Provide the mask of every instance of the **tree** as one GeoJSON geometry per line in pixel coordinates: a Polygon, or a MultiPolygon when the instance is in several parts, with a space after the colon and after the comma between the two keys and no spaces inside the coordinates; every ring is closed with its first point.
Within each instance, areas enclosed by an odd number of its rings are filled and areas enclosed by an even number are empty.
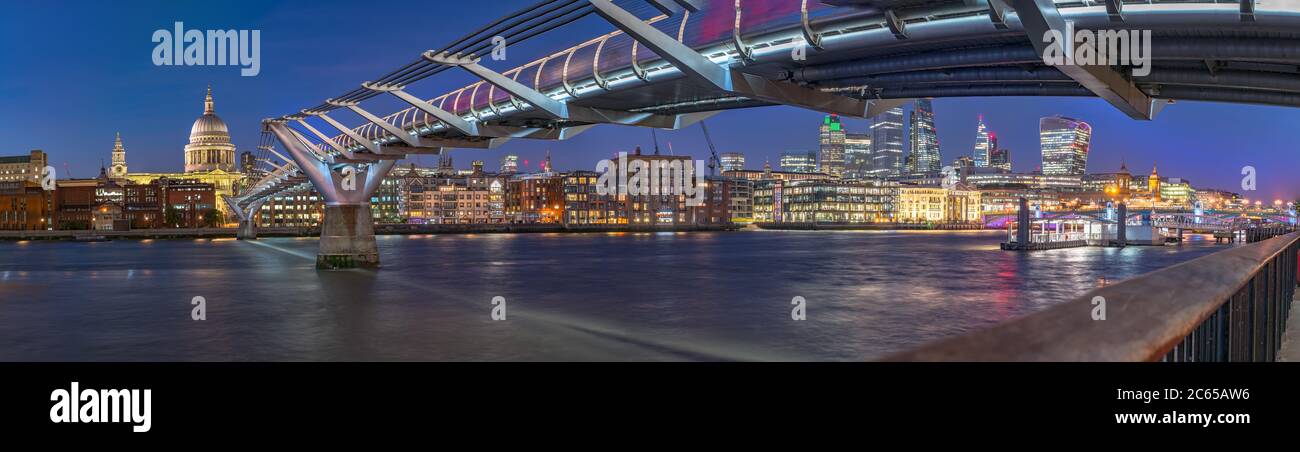
{"type": "Polygon", "coordinates": [[[181,223],[183,222],[183,216],[179,211],[172,207],[168,206],[165,211],[164,218],[164,226],[167,227],[177,228],[181,227],[181,223]]]}
{"type": "Polygon", "coordinates": [[[203,222],[206,227],[220,227],[224,222],[224,218],[222,213],[215,209],[208,209],[202,214],[203,222]]]}

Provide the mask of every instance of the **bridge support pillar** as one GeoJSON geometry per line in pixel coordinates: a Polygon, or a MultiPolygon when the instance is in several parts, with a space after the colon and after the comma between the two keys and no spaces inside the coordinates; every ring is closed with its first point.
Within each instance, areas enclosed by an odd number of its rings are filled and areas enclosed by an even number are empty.
{"type": "Polygon", "coordinates": [[[1116,241],[1116,245],[1120,247],[1126,247],[1127,232],[1126,230],[1127,212],[1127,207],[1125,203],[1120,203],[1118,207],[1117,234],[1116,241]]]}
{"type": "Polygon", "coordinates": [[[240,219],[237,234],[237,240],[257,240],[257,231],[254,222],[250,219],[240,219]]]}
{"type": "Polygon", "coordinates": [[[320,244],[317,260],[317,269],[375,268],[379,266],[379,257],[375,238],[373,221],[369,203],[358,205],[325,205],[321,229],[320,244]]]}
{"type": "Polygon", "coordinates": [[[1029,209],[1028,200],[1025,198],[1019,198],[1019,208],[1017,216],[1017,241],[1019,245],[1028,249],[1031,238],[1031,232],[1032,224],[1029,209]]]}
{"type": "Polygon", "coordinates": [[[371,199],[395,164],[396,159],[384,159],[371,163],[340,163],[322,160],[282,122],[268,121],[264,125],[286,149],[293,160],[325,201],[316,269],[374,268],[379,266],[379,259],[370,204],[371,199]]]}
{"type": "Polygon", "coordinates": [[[262,199],[245,203],[227,196],[223,196],[224,201],[238,220],[238,228],[236,232],[236,236],[238,240],[256,240],[257,236],[255,222],[256,215],[266,200],[262,199]]]}

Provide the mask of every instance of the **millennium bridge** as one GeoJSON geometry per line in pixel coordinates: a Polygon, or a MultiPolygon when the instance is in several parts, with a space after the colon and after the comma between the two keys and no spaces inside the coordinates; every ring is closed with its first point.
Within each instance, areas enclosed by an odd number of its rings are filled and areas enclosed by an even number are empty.
{"type": "MultiPolygon", "coordinates": [[[[1196,1],[1176,0],[549,0],[487,23],[454,42],[424,52],[403,65],[354,57],[349,63],[392,67],[346,92],[263,121],[259,160],[269,166],[264,177],[225,201],[240,220],[239,238],[255,239],[254,217],[267,198],[313,187],[325,200],[317,268],[371,267],[380,264],[370,209],[370,198],[397,160],[452,148],[490,149],[512,139],[565,140],[601,123],[676,130],[730,109],[784,105],[859,118],[869,117],[917,98],[1004,96],[1086,96],[1099,98],[1135,120],[1149,121],[1178,101],[1205,101],[1300,107],[1300,4],[1287,0],[1196,1]],[[1149,68],[1117,63],[1126,46],[1068,39],[1064,50],[1110,56],[1092,64],[1043,58],[1054,49],[1044,35],[1054,32],[1069,38],[1076,30],[1150,33],[1149,68]],[[509,68],[488,57],[502,42],[512,46],[544,34],[569,33],[583,20],[602,20],[609,32],[509,68]],[[448,92],[426,93],[419,82],[450,71],[470,74],[478,81],[448,92]],[[371,112],[368,101],[387,95],[410,107],[391,113],[371,112]]],[[[1162,300],[1196,300],[1195,307],[1170,311],[1182,316],[1157,328],[1115,321],[1072,330],[1088,334],[1070,340],[1128,340],[1141,345],[1090,355],[1083,351],[1048,353],[1040,338],[1005,333],[918,352],[906,359],[1001,356],[1016,359],[1273,359],[1295,286],[1297,233],[1210,256],[1231,262],[1233,272],[1210,274],[1213,287],[1179,284],[1179,276],[1161,280],[1162,300]],[[1128,336],[1101,336],[1119,330],[1128,336]]],[[[1109,300],[1133,300],[1153,293],[1140,279],[1121,292],[1122,284],[1106,288],[1109,300]]],[[[1027,317],[1032,326],[1058,330],[1062,308],[1027,317]]],[[[1075,301],[1061,307],[1080,311],[1086,303],[1075,301]]],[[[1148,302],[1150,309],[1173,308],[1148,302]]]]}

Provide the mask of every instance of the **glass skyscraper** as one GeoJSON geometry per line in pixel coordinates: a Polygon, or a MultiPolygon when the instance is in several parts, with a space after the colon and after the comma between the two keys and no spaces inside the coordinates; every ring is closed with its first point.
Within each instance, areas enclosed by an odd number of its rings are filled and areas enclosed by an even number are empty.
{"type": "Polygon", "coordinates": [[[1061,116],[1040,118],[1040,138],[1042,154],[1042,171],[1044,175],[1081,175],[1085,174],[1092,130],[1090,125],[1080,120],[1061,116]]]}
{"type": "Polygon", "coordinates": [[[787,151],[782,154],[780,162],[781,171],[800,173],[812,173],[817,172],[817,157],[815,152],[811,151],[787,151]]]}
{"type": "Polygon", "coordinates": [[[916,99],[909,126],[911,152],[915,159],[915,173],[926,173],[937,172],[941,170],[940,148],[930,99],[916,99]]]}
{"type": "Polygon", "coordinates": [[[820,129],[820,139],[819,168],[821,172],[834,176],[842,176],[845,169],[845,142],[846,134],[838,116],[833,114],[825,117],[820,129]]]}
{"type": "Polygon", "coordinates": [[[871,135],[871,161],[869,175],[873,177],[895,176],[901,174],[904,159],[903,142],[903,111],[902,107],[896,107],[878,115],[872,118],[871,135]]]}
{"type": "Polygon", "coordinates": [[[996,145],[990,145],[990,134],[983,120],[982,114],[978,118],[977,134],[973,156],[974,165],[977,167],[986,167],[990,166],[990,153],[996,150],[996,145]]]}
{"type": "Polygon", "coordinates": [[[1001,169],[1007,172],[1011,172],[1012,168],[1011,163],[1010,149],[995,149],[990,154],[989,166],[992,167],[1001,169]]]}
{"type": "Polygon", "coordinates": [[[849,178],[861,178],[867,176],[871,168],[871,152],[872,136],[869,134],[861,134],[847,133],[845,137],[845,159],[846,165],[844,177],[849,178]]]}

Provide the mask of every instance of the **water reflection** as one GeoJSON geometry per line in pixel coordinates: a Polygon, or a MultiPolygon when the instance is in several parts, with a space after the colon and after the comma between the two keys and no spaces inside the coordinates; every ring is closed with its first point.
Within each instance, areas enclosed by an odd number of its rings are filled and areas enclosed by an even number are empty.
{"type": "Polygon", "coordinates": [[[998,251],[1001,232],[889,232],[766,231],[727,233],[492,234],[380,237],[382,271],[315,272],[315,239],[117,241],[102,243],[46,242],[0,244],[0,344],[0,360],[658,360],[724,359],[747,360],[862,360],[1020,316],[1124,278],[1223,249],[1201,238],[1170,247],[1083,248],[1027,253],[998,251]],[[190,320],[190,300],[197,295],[207,300],[207,321],[190,320]],[[492,321],[490,299],[503,296],[509,305],[507,321],[492,321]],[[790,320],[791,298],[806,298],[808,321],[790,320]]]}

